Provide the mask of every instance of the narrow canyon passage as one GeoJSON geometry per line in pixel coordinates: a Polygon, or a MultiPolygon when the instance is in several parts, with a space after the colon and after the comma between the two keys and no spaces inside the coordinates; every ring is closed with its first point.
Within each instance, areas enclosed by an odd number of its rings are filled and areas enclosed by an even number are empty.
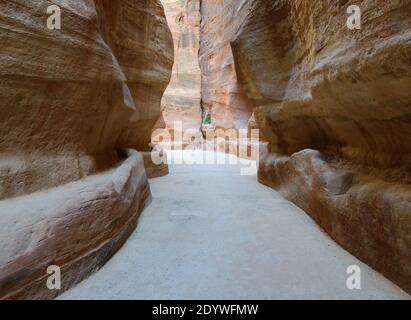
{"type": "MultiPolygon", "coordinates": [[[[316,0],[121,0],[15,0],[0,2],[0,266],[0,299],[260,299],[409,299],[411,292],[411,44],[411,0],[392,1],[316,0]],[[258,175],[241,175],[241,165],[186,165],[153,161],[152,155],[161,157],[167,147],[226,151],[220,157],[248,156],[258,175]],[[360,266],[362,290],[347,289],[348,269],[360,266]]],[[[197,150],[195,156],[216,155],[197,150]]],[[[179,151],[168,151],[173,159],[179,151]]]]}
{"type": "MultiPolygon", "coordinates": [[[[240,176],[240,165],[174,165],[170,164],[170,175],[150,180],[154,202],[143,212],[136,230],[123,247],[102,269],[72,289],[61,295],[58,299],[288,299],[405,299],[409,296],[393,284],[341,248],[311,220],[307,214],[272,190],[258,183],[255,176],[240,176]],[[347,275],[346,270],[349,265],[360,265],[362,273],[362,290],[348,290],[346,286],[347,275]]],[[[205,157],[202,151],[196,151],[196,157],[205,157]]],[[[178,150],[168,155],[177,158],[178,150]]],[[[219,157],[233,157],[220,154],[219,157]]]]}

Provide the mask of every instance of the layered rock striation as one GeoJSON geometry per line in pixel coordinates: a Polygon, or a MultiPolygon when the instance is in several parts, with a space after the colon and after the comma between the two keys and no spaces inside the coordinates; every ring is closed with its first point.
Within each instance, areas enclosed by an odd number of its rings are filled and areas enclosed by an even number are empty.
{"type": "Polygon", "coordinates": [[[33,298],[52,297],[61,292],[48,290],[45,283],[47,266],[54,264],[62,268],[62,288],[66,289],[100,267],[118,248],[135,226],[139,214],[151,198],[142,156],[126,148],[149,150],[151,132],[161,120],[160,100],[171,74],[173,56],[171,36],[160,0],[116,1],[99,0],[91,1],[52,1],[17,0],[0,2],[0,40],[2,47],[0,54],[0,197],[0,298],[33,298]],[[61,30],[47,29],[47,7],[56,4],[61,8],[61,30]]]}

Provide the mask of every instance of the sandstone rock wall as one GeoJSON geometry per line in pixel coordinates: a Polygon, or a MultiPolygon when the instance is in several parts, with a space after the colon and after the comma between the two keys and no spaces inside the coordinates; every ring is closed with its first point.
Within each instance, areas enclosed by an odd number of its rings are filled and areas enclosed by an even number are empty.
{"type": "Polygon", "coordinates": [[[174,121],[182,121],[182,131],[190,129],[199,130],[201,126],[202,119],[201,98],[201,71],[199,65],[198,59],[200,39],[200,0],[163,0],[164,7],[168,23],[172,32],[174,43],[175,62],[173,68],[171,81],[163,97],[162,104],[162,109],[167,128],[171,130],[174,129],[174,121]]]}
{"type": "Polygon", "coordinates": [[[238,81],[236,69],[232,53],[231,43],[234,38],[236,31],[243,21],[247,13],[247,9],[253,1],[223,0],[201,1],[201,13],[202,17],[201,30],[200,53],[200,64],[202,71],[202,95],[203,107],[205,111],[211,114],[212,128],[235,129],[247,129],[252,113],[252,106],[238,81]]]}
{"type": "Polygon", "coordinates": [[[143,157],[131,152],[118,152],[121,147],[148,149],[151,131],[160,118],[160,100],[171,74],[172,56],[171,34],[167,26],[163,9],[159,0],[111,1],[75,1],[17,0],[0,2],[0,133],[0,297],[49,297],[59,293],[47,291],[44,281],[47,265],[56,264],[63,268],[64,289],[75,283],[100,266],[118,247],[135,226],[138,215],[150,199],[150,193],[143,165],[143,157]],[[62,11],[62,30],[50,30],[46,27],[47,7],[53,4],[59,5],[62,11]]]}
{"type": "Polygon", "coordinates": [[[246,17],[237,29],[232,45],[239,78],[255,110],[256,121],[270,143],[261,160],[259,177],[262,182],[277,189],[311,215],[337,242],[411,293],[411,179],[410,175],[411,161],[411,28],[411,2],[374,0],[354,1],[306,1],[302,0],[284,1],[255,0],[238,3],[235,10],[246,11],[246,17]],[[362,29],[350,31],[346,25],[348,5],[359,4],[362,11],[362,29]]]}

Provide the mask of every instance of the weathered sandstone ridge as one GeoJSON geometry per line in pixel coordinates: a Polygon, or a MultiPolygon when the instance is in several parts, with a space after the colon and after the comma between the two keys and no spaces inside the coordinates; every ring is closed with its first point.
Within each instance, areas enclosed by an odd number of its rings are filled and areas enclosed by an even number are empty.
{"type": "Polygon", "coordinates": [[[166,126],[172,134],[174,128],[174,122],[178,121],[182,122],[182,130],[197,130],[199,133],[202,121],[201,96],[201,71],[199,66],[198,57],[200,38],[200,0],[164,0],[163,3],[168,23],[172,32],[174,43],[174,49],[175,59],[170,83],[164,94],[162,102],[162,111],[166,122],[166,126]]]}
{"type": "Polygon", "coordinates": [[[256,0],[237,2],[235,6],[226,5],[220,15],[242,17],[240,25],[233,32],[220,29],[220,33],[236,33],[230,39],[238,76],[248,97],[253,104],[257,123],[270,143],[262,156],[259,175],[260,181],[277,189],[307,212],[341,245],[411,293],[411,90],[411,1],[364,0],[359,3],[362,13],[362,30],[349,30],[346,25],[348,4],[358,4],[354,1],[307,1],[303,0],[283,1],[256,0]]]}
{"type": "Polygon", "coordinates": [[[150,132],[161,122],[160,103],[162,93],[169,81],[173,56],[171,36],[160,0],[88,1],[75,1],[18,0],[0,2],[0,42],[2,46],[0,53],[0,292],[0,298],[49,298],[61,292],[47,290],[45,285],[46,269],[52,263],[62,268],[62,287],[66,289],[82,279],[102,265],[119,247],[136,225],[139,214],[151,198],[142,156],[134,151],[117,151],[127,148],[149,151],[150,132]],[[46,27],[47,7],[53,4],[60,5],[62,12],[62,30],[50,30],[46,27]]]}

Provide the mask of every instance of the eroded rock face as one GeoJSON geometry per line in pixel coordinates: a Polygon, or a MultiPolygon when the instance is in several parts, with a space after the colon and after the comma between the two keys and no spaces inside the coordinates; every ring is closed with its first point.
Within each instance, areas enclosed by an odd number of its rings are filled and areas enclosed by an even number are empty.
{"type": "Polygon", "coordinates": [[[200,57],[200,64],[202,72],[202,95],[203,107],[205,111],[211,114],[211,120],[213,129],[247,129],[249,120],[252,114],[252,106],[238,81],[236,69],[232,53],[231,43],[235,36],[235,32],[245,19],[247,13],[247,9],[250,5],[252,1],[225,0],[226,1],[201,1],[201,8],[202,21],[201,26],[200,57]]]}
{"type": "Polygon", "coordinates": [[[201,71],[199,66],[198,57],[200,38],[200,0],[164,0],[163,3],[168,23],[172,32],[174,43],[174,51],[175,59],[170,83],[164,94],[162,102],[162,109],[166,124],[171,133],[176,129],[173,122],[178,121],[182,122],[182,131],[191,129],[200,130],[202,120],[201,97],[201,71]]]}
{"type": "Polygon", "coordinates": [[[46,289],[45,284],[46,268],[51,264],[59,265],[63,272],[63,289],[67,288],[98,268],[118,248],[135,226],[138,215],[150,199],[150,193],[143,165],[143,157],[131,151],[123,154],[117,150],[127,147],[148,150],[151,133],[157,122],[161,122],[160,100],[171,73],[172,55],[171,35],[159,0],[117,1],[72,1],[18,0],[0,2],[0,19],[2,26],[0,33],[0,138],[0,297],[50,297],[58,293],[46,289]],[[46,27],[47,7],[52,4],[60,5],[62,12],[62,30],[50,30],[46,27]]]}
{"type": "Polygon", "coordinates": [[[352,1],[274,1],[256,0],[239,3],[235,10],[246,11],[246,18],[236,32],[232,45],[239,78],[255,110],[255,120],[270,143],[261,160],[259,177],[262,182],[275,188],[306,211],[340,244],[411,293],[411,215],[411,156],[411,108],[411,1],[361,1],[362,19],[362,30],[349,30],[346,25],[348,5],[357,4],[352,1]]]}

